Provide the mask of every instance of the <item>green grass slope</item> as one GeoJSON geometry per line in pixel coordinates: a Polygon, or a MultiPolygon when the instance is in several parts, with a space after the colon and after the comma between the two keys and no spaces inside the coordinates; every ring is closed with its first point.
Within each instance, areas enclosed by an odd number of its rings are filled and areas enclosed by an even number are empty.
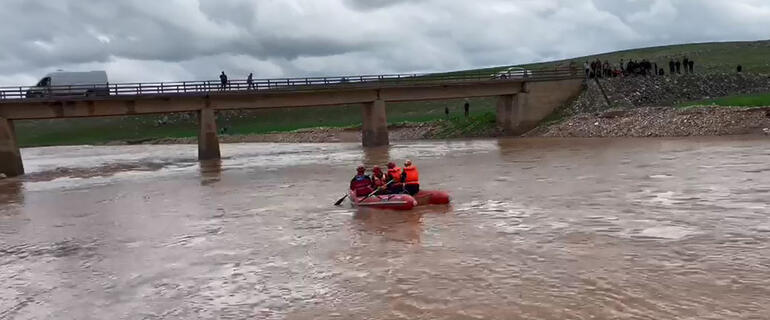
{"type": "Polygon", "coordinates": [[[720,42],[672,45],[635,49],[592,55],[570,59],[550,62],[530,64],[524,66],[530,68],[545,68],[557,66],[567,66],[570,61],[575,61],[582,68],[583,63],[598,58],[602,61],[608,60],[611,64],[616,64],[622,59],[627,62],[631,59],[638,60],[646,59],[657,63],[659,68],[663,68],[668,74],[668,62],[672,59],[681,59],[686,56],[694,61],[695,72],[711,73],[716,72],[735,72],[738,65],[743,66],[743,72],[764,73],[770,73],[770,39],[761,41],[729,42],[720,42]]]}
{"type": "Polygon", "coordinates": [[[748,95],[741,95],[724,97],[720,98],[689,102],[681,104],[677,107],[684,108],[703,106],[712,106],[735,107],[761,107],[770,106],[770,93],[764,93],[766,94],[748,95]]]}

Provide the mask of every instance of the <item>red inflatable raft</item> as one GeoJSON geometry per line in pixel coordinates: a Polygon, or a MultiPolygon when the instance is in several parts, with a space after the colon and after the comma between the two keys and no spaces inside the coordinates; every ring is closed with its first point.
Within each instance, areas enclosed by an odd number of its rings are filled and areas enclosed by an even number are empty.
{"type": "Polygon", "coordinates": [[[441,191],[429,191],[425,190],[420,192],[413,196],[405,194],[374,195],[368,198],[364,197],[356,197],[352,191],[349,195],[354,207],[364,207],[380,209],[401,210],[410,210],[416,206],[421,205],[436,205],[447,204],[451,201],[448,193],[441,191]]]}
{"type": "Polygon", "coordinates": [[[365,197],[356,197],[353,191],[351,191],[349,196],[354,207],[361,207],[396,210],[410,210],[418,204],[416,200],[412,196],[404,194],[380,195],[374,195],[367,198],[365,197]]]}
{"type": "Polygon", "coordinates": [[[439,205],[448,204],[450,201],[450,197],[448,193],[443,191],[437,191],[421,190],[416,194],[412,197],[418,202],[418,205],[439,205]]]}

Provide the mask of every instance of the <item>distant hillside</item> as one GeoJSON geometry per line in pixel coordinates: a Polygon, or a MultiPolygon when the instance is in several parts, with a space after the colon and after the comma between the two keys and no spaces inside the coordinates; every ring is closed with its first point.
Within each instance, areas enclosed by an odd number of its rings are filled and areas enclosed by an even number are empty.
{"type": "MultiPolygon", "coordinates": [[[[695,71],[700,73],[729,72],[735,72],[737,65],[742,65],[744,72],[757,73],[770,73],[770,40],[761,41],[729,42],[720,42],[674,45],[633,49],[586,56],[563,60],[540,63],[526,64],[521,66],[532,69],[560,66],[566,67],[570,61],[575,61],[581,69],[585,61],[598,58],[602,61],[608,60],[615,65],[622,59],[626,62],[630,59],[638,60],[647,59],[658,64],[659,68],[663,68],[668,72],[668,61],[673,58],[680,59],[685,56],[695,61],[695,71]]],[[[482,71],[492,73],[510,66],[502,66],[493,68],[478,69],[473,71],[482,71]]]]}

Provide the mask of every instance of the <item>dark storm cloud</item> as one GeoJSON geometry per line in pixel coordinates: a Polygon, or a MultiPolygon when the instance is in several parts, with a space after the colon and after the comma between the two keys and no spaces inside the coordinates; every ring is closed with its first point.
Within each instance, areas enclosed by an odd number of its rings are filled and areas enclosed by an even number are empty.
{"type": "Polygon", "coordinates": [[[371,73],[436,71],[540,61],[643,46],[699,41],[746,40],[766,38],[770,25],[770,3],[764,0],[364,0],[133,0],[110,1],[90,0],[3,0],[0,15],[0,84],[32,83],[43,74],[56,69],[81,70],[106,69],[112,81],[142,81],[211,79],[224,69],[234,77],[243,77],[251,71],[260,77],[371,73]]]}

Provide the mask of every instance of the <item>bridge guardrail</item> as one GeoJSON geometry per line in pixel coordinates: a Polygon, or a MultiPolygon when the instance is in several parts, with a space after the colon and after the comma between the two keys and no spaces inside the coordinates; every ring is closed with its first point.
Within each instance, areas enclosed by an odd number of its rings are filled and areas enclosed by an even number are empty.
{"type": "Polygon", "coordinates": [[[540,70],[514,71],[510,73],[468,72],[417,74],[395,74],[296,78],[256,79],[250,82],[245,79],[231,80],[224,85],[218,80],[173,82],[123,83],[88,85],[58,86],[42,88],[32,86],[0,87],[0,103],[28,99],[43,100],[99,96],[183,95],[217,94],[230,92],[259,91],[271,90],[279,91],[328,90],[338,89],[343,86],[352,87],[379,86],[398,86],[416,84],[437,84],[451,82],[491,81],[513,80],[542,81],[576,78],[583,77],[576,69],[542,69],[540,70]]]}

